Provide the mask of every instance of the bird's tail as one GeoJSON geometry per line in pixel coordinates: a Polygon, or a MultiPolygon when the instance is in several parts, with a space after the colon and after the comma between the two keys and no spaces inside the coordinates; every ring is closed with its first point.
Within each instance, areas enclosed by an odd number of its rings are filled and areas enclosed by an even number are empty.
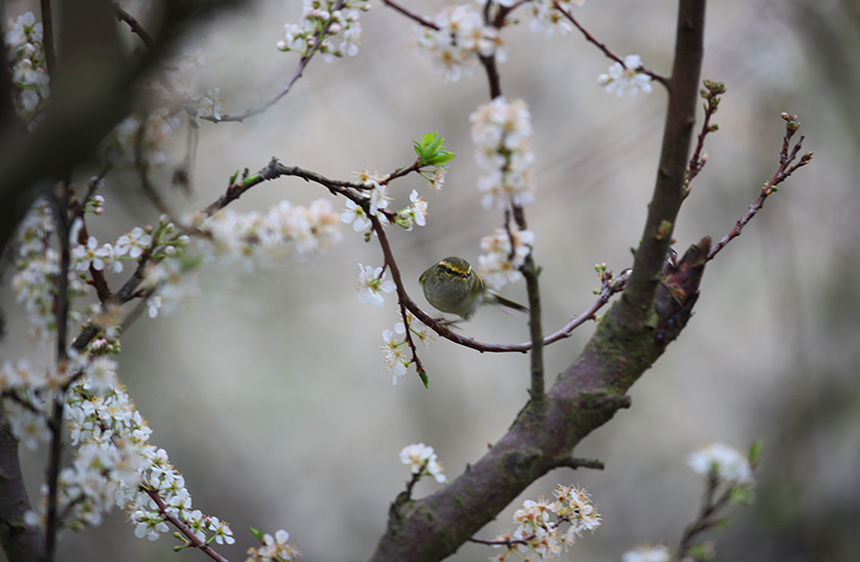
{"type": "Polygon", "coordinates": [[[493,304],[503,307],[526,313],[530,312],[528,308],[516,302],[506,298],[491,290],[487,289],[485,292],[484,299],[486,303],[493,304]]]}

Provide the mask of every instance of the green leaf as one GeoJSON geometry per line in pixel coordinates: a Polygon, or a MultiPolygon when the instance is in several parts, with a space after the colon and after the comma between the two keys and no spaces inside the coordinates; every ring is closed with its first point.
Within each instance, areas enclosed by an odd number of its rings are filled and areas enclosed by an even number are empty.
{"type": "Polygon", "coordinates": [[[455,155],[444,148],[443,144],[445,139],[439,136],[437,132],[423,134],[421,141],[413,141],[414,148],[419,160],[419,166],[440,166],[448,162],[453,159],[455,155]]]}
{"type": "Polygon", "coordinates": [[[263,540],[264,533],[261,531],[250,526],[250,530],[255,537],[260,541],[262,542],[263,540]]]}
{"type": "Polygon", "coordinates": [[[763,439],[756,439],[751,445],[749,450],[748,457],[751,465],[754,469],[760,464],[761,456],[764,444],[763,439]]]}
{"type": "Polygon", "coordinates": [[[427,160],[427,164],[436,166],[440,166],[445,164],[450,161],[455,157],[454,153],[445,151],[436,153],[432,158],[427,160]]]}
{"type": "Polygon", "coordinates": [[[425,388],[429,388],[429,379],[426,372],[423,368],[424,367],[419,367],[418,372],[420,378],[425,387],[425,388]]]}

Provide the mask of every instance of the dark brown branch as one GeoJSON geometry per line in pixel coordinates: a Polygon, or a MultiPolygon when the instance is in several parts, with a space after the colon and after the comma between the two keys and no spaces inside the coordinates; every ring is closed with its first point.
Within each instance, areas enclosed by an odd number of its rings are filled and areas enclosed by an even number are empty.
{"type": "Polygon", "coordinates": [[[623,306],[617,308],[618,322],[638,333],[644,328],[652,312],[655,295],[664,261],[672,242],[672,234],[678,213],[685,194],[684,183],[696,111],[701,63],[703,54],[704,0],[681,0],[677,29],[673,73],[670,83],[669,100],[657,177],[641,242],[635,254],[634,265],[622,301],[623,306]]]}
{"type": "Polygon", "coordinates": [[[155,42],[142,25],[132,15],[127,12],[118,4],[114,4],[114,8],[116,12],[117,19],[127,24],[132,31],[134,33],[139,36],[146,47],[151,48],[155,46],[155,42]]]}
{"type": "MultiPolygon", "coordinates": [[[[51,199],[54,218],[60,251],[59,271],[56,278],[55,317],[57,327],[55,356],[57,369],[61,371],[67,368],[67,329],[70,305],[68,276],[71,268],[70,236],[71,226],[69,201],[71,197],[68,183],[64,183],[60,189],[60,193],[54,195],[51,199]]],[[[51,434],[51,438],[46,480],[48,489],[45,536],[45,562],[53,562],[55,555],[62,522],[58,513],[59,479],[63,450],[65,394],[56,390],[53,396],[52,413],[48,423],[51,434]]]]}
{"type": "Polygon", "coordinates": [[[0,408],[0,543],[10,562],[43,562],[45,555],[45,543],[38,529],[24,524],[24,515],[31,507],[24,483],[18,455],[19,442],[12,433],[2,408],[0,408]]]}
{"type": "Polygon", "coordinates": [[[488,56],[480,56],[479,59],[485,70],[488,79],[490,99],[494,99],[502,95],[500,77],[496,60],[495,54],[488,56]]]}
{"type": "Polygon", "coordinates": [[[438,25],[423,17],[408,10],[392,0],[381,0],[384,4],[421,25],[438,31],[439,29],[438,25]]]}

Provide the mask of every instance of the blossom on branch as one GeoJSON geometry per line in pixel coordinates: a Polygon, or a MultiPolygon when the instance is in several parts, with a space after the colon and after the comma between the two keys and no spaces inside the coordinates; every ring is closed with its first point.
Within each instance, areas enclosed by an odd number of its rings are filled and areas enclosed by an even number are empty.
{"type": "Polygon", "coordinates": [[[289,542],[289,533],[282,529],[277,531],[274,536],[268,533],[263,534],[253,529],[251,530],[256,534],[260,540],[262,546],[249,548],[247,552],[248,556],[245,562],[293,562],[300,554],[293,544],[289,542]]]}
{"type": "Polygon", "coordinates": [[[688,457],[687,464],[696,474],[707,476],[713,471],[721,480],[734,484],[746,484],[752,482],[752,470],[749,459],[731,446],[721,443],[714,443],[695,452],[688,457]]]}
{"type": "Polygon", "coordinates": [[[432,446],[427,446],[423,443],[411,444],[403,448],[400,453],[400,458],[402,463],[410,468],[410,471],[417,480],[424,475],[430,475],[439,483],[443,483],[447,482],[447,478],[444,473],[444,469],[439,460],[432,446]]]}
{"type": "Polygon", "coordinates": [[[340,9],[334,9],[338,3],[333,0],[303,0],[303,10],[299,23],[286,23],[283,39],[277,42],[277,48],[285,52],[294,51],[307,57],[316,47],[328,63],[337,57],[358,55],[362,29],[359,19],[360,12],[371,9],[368,0],[346,0],[340,9]]]}
{"type": "Polygon", "coordinates": [[[405,376],[411,361],[406,352],[406,341],[401,339],[395,335],[395,330],[387,329],[382,333],[383,343],[380,347],[383,354],[386,371],[392,374],[392,384],[396,386],[398,377],[405,376]]]}
{"type": "Polygon", "coordinates": [[[345,208],[340,216],[341,223],[352,224],[352,227],[355,232],[369,233],[371,229],[372,224],[362,208],[351,200],[347,200],[345,204],[345,208]]]}
{"type": "Polygon", "coordinates": [[[521,206],[533,200],[535,192],[534,172],[532,167],[535,159],[529,143],[532,134],[531,119],[527,104],[522,100],[507,101],[504,97],[497,97],[489,103],[480,107],[470,115],[472,126],[472,139],[475,146],[475,156],[478,164],[483,172],[478,181],[479,190],[484,194],[482,201],[484,207],[488,209],[494,206],[503,209],[512,206],[521,206]]]}
{"type": "Polygon", "coordinates": [[[505,59],[504,53],[501,49],[503,42],[497,28],[485,24],[480,12],[468,4],[447,6],[431,19],[438,29],[423,26],[414,28],[417,34],[416,45],[418,50],[430,58],[436,68],[444,72],[445,81],[456,82],[464,75],[471,76],[481,57],[489,57],[495,55],[500,61],[505,59]]]}
{"type": "Polygon", "coordinates": [[[359,291],[358,300],[365,304],[372,304],[379,307],[384,306],[384,297],[381,293],[390,293],[395,291],[396,286],[393,280],[384,280],[385,274],[382,267],[364,266],[359,263],[360,272],[356,284],[359,291]]]}
{"type": "Polygon", "coordinates": [[[3,41],[6,56],[5,60],[10,66],[14,90],[14,99],[17,112],[23,118],[30,119],[37,113],[41,105],[50,95],[50,81],[46,66],[43,38],[43,23],[36,23],[34,13],[27,12],[15,19],[10,19],[5,22],[3,41]]]}
{"type": "Polygon", "coordinates": [[[598,78],[598,84],[603,87],[610,93],[615,93],[620,97],[626,95],[635,96],[640,90],[646,93],[651,93],[651,77],[641,71],[642,65],[639,55],[629,55],[623,58],[623,65],[617,61],[610,67],[608,73],[601,74],[598,78]]]}
{"type": "Polygon", "coordinates": [[[419,195],[417,191],[413,189],[410,195],[410,199],[411,203],[409,207],[399,212],[395,221],[408,231],[412,230],[414,224],[421,226],[426,226],[427,204],[419,195]]]}
{"type": "Polygon", "coordinates": [[[498,228],[493,234],[483,237],[480,244],[482,250],[488,253],[478,256],[479,268],[482,278],[492,287],[497,289],[507,284],[518,281],[522,276],[519,268],[523,266],[526,258],[531,251],[535,239],[534,232],[530,230],[506,229],[498,228]]]}
{"type": "Polygon", "coordinates": [[[559,486],[554,492],[554,502],[540,496],[537,501],[529,499],[524,501],[523,506],[514,513],[513,520],[518,526],[514,531],[498,535],[491,543],[497,547],[506,547],[507,551],[494,559],[504,561],[511,552],[515,552],[516,557],[523,559],[530,554],[537,554],[541,560],[550,560],[560,555],[563,548],[571,547],[585,530],[593,532],[601,525],[601,518],[589,495],[585,490],[572,486],[559,486]]]}

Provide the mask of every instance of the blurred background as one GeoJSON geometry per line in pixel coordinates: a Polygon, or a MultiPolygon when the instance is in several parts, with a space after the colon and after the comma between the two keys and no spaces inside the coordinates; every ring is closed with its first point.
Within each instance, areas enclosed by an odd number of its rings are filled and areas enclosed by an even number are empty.
{"type": "MultiPolygon", "coordinates": [[[[675,234],[679,252],[706,234],[718,239],[727,234],[776,169],[784,130],[781,111],[798,114],[813,162],[780,187],[753,223],[707,267],[695,315],[683,334],[631,390],[632,406],[585,440],[574,454],[604,461],[604,472],[558,470],[541,479],[478,535],[486,539],[512,527],[509,517],[524,499],[551,494],[557,483],[586,485],[604,516],[604,526],[560,558],[613,562],[639,542],[675,542],[697,512],[704,482],[685,466],[685,456],[706,443],[720,440],[745,450],[756,437],[766,442],[755,506],[731,510],[732,526],[714,533],[718,560],[860,561],[860,372],[858,169],[859,3],[853,0],[725,0],[709,5],[703,77],[725,82],[728,91],[715,118],[721,129],[706,142],[709,159],[682,211],[675,234]]],[[[335,562],[367,559],[386,525],[388,506],[409,477],[397,454],[409,442],[433,445],[452,480],[504,433],[528,396],[527,356],[482,354],[440,340],[420,353],[431,379],[428,391],[413,374],[393,386],[378,351],[382,331],[400,319],[393,297],[380,309],[356,300],[357,263],[382,265],[380,250],[344,226],[342,242],[314,264],[290,260],[255,273],[217,266],[203,271],[198,295],[171,315],[139,319],[123,338],[119,375],[154,432],[152,439],[184,475],[197,508],[230,522],[238,543],[217,549],[231,560],[242,560],[253,539],[247,527],[288,530],[307,560],[335,562]]],[[[183,212],[203,207],[221,194],[236,169],[261,169],[273,157],[342,180],[361,169],[391,171],[415,159],[410,141],[437,130],[457,157],[449,166],[446,188],[437,194],[415,176],[393,183],[396,209],[417,188],[429,205],[428,225],[410,232],[391,227],[390,237],[413,298],[424,304],[416,278],[429,264],[454,253],[477,262],[480,238],[503,224],[501,215],[481,208],[468,117],[489,95],[482,73],[449,85],[414,48],[413,25],[376,1],[362,20],[364,31],[359,56],[327,63],[315,58],[287,97],[245,123],[202,124],[190,199],[170,188],[170,174],[183,155],[184,134],[176,134],[173,158],[155,177],[170,205],[183,212]]],[[[533,120],[538,193],[526,211],[541,275],[547,333],[588,308],[599,285],[593,264],[605,261],[616,273],[631,264],[654,182],[666,101],[664,90],[626,99],[605,93],[595,80],[611,63],[576,32],[548,39],[522,25],[504,31],[508,61],[500,66],[504,94],[528,102],[533,120]]],[[[298,20],[302,3],[251,1],[204,24],[185,43],[203,54],[202,84],[220,88],[228,112],[240,112],[271,96],[295,68],[299,56],[275,50],[285,22],[298,20]]],[[[650,69],[670,74],[677,2],[587,2],[574,13],[585,27],[619,55],[638,53],[650,69]]],[[[200,552],[172,552],[170,536],[153,543],[135,538],[122,513],[115,512],[99,529],[63,534],[59,560],[201,560],[200,552]]],[[[105,242],[159,217],[132,175],[117,174],[107,181],[105,216],[89,221],[90,232],[105,242]]],[[[330,196],[322,187],[287,178],[259,185],[232,206],[236,209],[264,211],[284,198],[301,205],[330,196]]],[[[525,320],[487,307],[461,333],[486,342],[526,341],[525,320]]],[[[45,357],[25,336],[25,317],[13,301],[7,271],[0,301],[8,322],[0,358],[45,357]]],[[[549,383],[574,360],[594,328],[588,325],[545,351],[549,383]]],[[[44,473],[44,450],[21,454],[34,498],[44,473]]],[[[499,551],[467,543],[450,560],[482,562],[499,551]]],[[[418,13],[431,15],[446,2],[403,2],[418,13]]],[[[7,18],[32,8],[27,2],[8,2],[7,18]]],[[[504,288],[505,296],[526,300],[521,282],[504,288]]],[[[420,483],[418,497],[437,489],[435,482],[420,483]]]]}

